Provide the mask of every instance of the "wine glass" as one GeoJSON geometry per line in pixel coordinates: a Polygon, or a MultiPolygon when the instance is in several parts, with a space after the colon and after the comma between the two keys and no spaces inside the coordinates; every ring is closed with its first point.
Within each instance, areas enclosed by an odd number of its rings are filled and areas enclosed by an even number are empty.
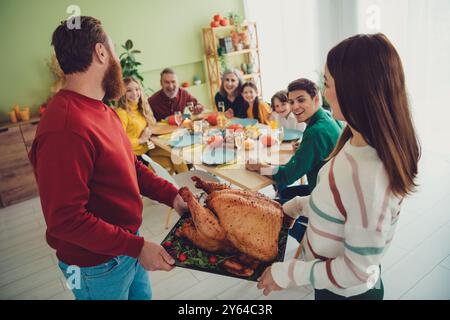
{"type": "Polygon", "coordinates": [[[234,130],[230,129],[225,129],[225,142],[228,144],[232,145],[234,148],[234,130]]]}
{"type": "Polygon", "coordinates": [[[245,138],[244,132],[242,131],[236,131],[234,134],[234,141],[237,149],[240,150],[242,149],[245,138]]]}
{"type": "Polygon", "coordinates": [[[270,127],[273,131],[274,130],[278,128],[279,127],[278,122],[276,119],[272,119],[269,121],[270,127]]]}
{"type": "Polygon", "coordinates": [[[245,162],[245,155],[242,150],[244,145],[245,137],[245,133],[242,131],[236,131],[234,134],[234,143],[236,147],[237,151],[236,156],[236,160],[238,164],[241,164],[245,162]]]}
{"type": "Polygon", "coordinates": [[[203,132],[203,122],[202,120],[198,120],[193,122],[193,128],[194,134],[202,134],[203,132]]]}
{"type": "Polygon", "coordinates": [[[279,134],[278,133],[279,139],[279,143],[281,146],[282,141],[283,142],[285,135],[284,128],[283,126],[279,126],[278,130],[279,134]]]}
{"type": "Polygon", "coordinates": [[[186,106],[183,111],[183,115],[186,116],[183,118],[191,118],[192,114],[190,107],[186,106]]]}
{"type": "Polygon", "coordinates": [[[210,127],[209,122],[205,121],[202,126],[203,136],[203,144],[206,144],[209,136],[209,131],[210,127]]]}
{"type": "Polygon", "coordinates": [[[188,109],[191,114],[193,113],[194,109],[194,103],[192,102],[187,102],[186,108],[188,109]]]}
{"type": "Polygon", "coordinates": [[[222,113],[225,111],[224,101],[223,103],[223,101],[219,101],[218,104],[218,111],[222,113]]]}
{"type": "Polygon", "coordinates": [[[175,122],[177,125],[179,127],[183,121],[183,119],[182,115],[180,111],[178,111],[174,113],[175,122]]]}

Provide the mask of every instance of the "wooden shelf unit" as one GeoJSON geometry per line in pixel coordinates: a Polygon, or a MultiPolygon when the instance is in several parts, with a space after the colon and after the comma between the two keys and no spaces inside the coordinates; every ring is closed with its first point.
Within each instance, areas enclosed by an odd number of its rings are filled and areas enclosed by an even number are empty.
{"type": "MultiPolygon", "coordinates": [[[[214,99],[215,94],[219,91],[221,83],[221,76],[223,72],[218,50],[219,46],[219,39],[225,36],[229,36],[232,31],[236,31],[236,26],[215,27],[217,28],[206,27],[202,29],[204,52],[206,69],[208,77],[209,90],[212,108],[217,110],[214,99]]],[[[236,59],[241,57],[241,63],[253,64],[253,72],[249,74],[243,74],[243,81],[253,80],[256,84],[258,88],[258,94],[262,97],[262,83],[260,65],[259,43],[256,23],[252,22],[244,22],[240,28],[242,32],[246,32],[248,36],[248,47],[242,50],[229,52],[223,54],[224,59],[236,59]]],[[[242,71],[241,67],[234,65],[233,67],[242,71]]]]}

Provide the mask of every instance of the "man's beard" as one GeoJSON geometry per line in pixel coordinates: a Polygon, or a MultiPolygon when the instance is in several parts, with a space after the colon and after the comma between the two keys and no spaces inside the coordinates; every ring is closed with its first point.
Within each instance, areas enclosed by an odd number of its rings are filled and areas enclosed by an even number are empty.
{"type": "Polygon", "coordinates": [[[118,62],[116,62],[111,56],[108,68],[105,73],[102,82],[102,86],[105,92],[104,100],[112,100],[117,99],[122,96],[126,92],[125,87],[123,82],[122,73],[122,69],[118,62]]]}
{"type": "Polygon", "coordinates": [[[172,99],[177,96],[179,89],[180,88],[176,88],[176,89],[172,91],[164,90],[164,92],[168,98],[172,99]]]}

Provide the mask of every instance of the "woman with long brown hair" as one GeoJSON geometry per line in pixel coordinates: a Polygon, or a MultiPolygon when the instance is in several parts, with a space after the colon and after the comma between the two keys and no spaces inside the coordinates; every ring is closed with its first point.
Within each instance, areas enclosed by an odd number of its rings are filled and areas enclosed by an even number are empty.
{"type": "Polygon", "coordinates": [[[310,196],[295,198],[283,206],[285,213],[294,218],[303,215],[309,218],[308,228],[302,244],[301,258],[274,264],[265,271],[258,285],[267,294],[273,290],[280,290],[292,282],[298,286],[311,285],[315,288],[315,299],[383,299],[384,291],[380,275],[382,259],[389,247],[394,235],[403,199],[415,189],[420,148],[411,117],[406,93],[404,72],[399,55],[389,40],[382,34],[356,35],[341,42],[328,53],[325,69],[325,97],[329,103],[336,119],[346,121],[347,125],[335,149],[329,157],[329,162],[320,170],[317,185],[310,196]]]}
{"type": "Polygon", "coordinates": [[[156,162],[168,170],[171,174],[175,172],[183,172],[188,170],[187,166],[184,162],[178,163],[172,162],[170,153],[158,147],[156,147],[149,142],[151,135],[151,126],[156,125],[156,120],[144,94],[140,84],[137,80],[131,77],[128,77],[123,80],[126,88],[126,93],[119,99],[116,111],[129,138],[134,152],[141,161],[147,164],[141,157],[142,154],[146,153],[156,162]]]}

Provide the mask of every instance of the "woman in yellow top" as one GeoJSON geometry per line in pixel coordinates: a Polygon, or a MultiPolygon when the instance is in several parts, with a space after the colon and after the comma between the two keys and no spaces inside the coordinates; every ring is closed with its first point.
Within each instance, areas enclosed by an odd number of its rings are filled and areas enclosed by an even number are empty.
{"type": "Polygon", "coordinates": [[[140,85],[133,77],[128,77],[123,80],[126,88],[126,93],[119,99],[116,111],[129,138],[132,146],[133,152],[137,155],[139,159],[145,163],[140,156],[145,153],[149,155],[153,160],[168,170],[170,174],[184,172],[188,170],[187,165],[183,162],[177,165],[171,161],[171,153],[158,147],[149,148],[150,144],[148,142],[151,136],[151,126],[157,123],[150,108],[146,98],[140,85]]]}
{"type": "Polygon", "coordinates": [[[256,86],[253,82],[246,82],[241,89],[241,94],[244,99],[248,105],[247,108],[247,117],[251,119],[257,119],[261,123],[265,124],[269,124],[269,117],[271,113],[271,109],[269,105],[264,102],[259,100],[258,95],[258,90],[256,86]]]}

